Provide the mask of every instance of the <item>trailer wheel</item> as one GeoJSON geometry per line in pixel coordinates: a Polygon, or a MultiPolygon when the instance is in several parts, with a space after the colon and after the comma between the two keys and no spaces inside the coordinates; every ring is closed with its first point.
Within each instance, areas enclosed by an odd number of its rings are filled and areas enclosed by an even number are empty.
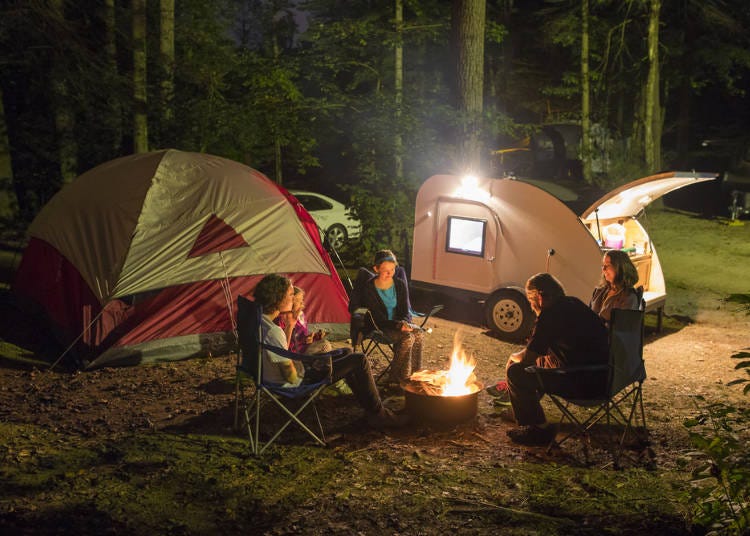
{"type": "Polygon", "coordinates": [[[489,328],[493,330],[501,339],[513,342],[519,341],[528,336],[533,326],[535,316],[525,296],[516,290],[505,289],[497,292],[486,302],[486,320],[489,328]]]}

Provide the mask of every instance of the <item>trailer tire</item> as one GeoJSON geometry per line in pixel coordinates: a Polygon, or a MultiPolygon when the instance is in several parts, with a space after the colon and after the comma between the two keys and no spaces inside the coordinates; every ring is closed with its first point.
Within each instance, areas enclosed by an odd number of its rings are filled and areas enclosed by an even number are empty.
{"type": "Polygon", "coordinates": [[[488,327],[502,339],[511,342],[519,342],[529,335],[534,324],[535,316],[525,296],[516,290],[504,289],[493,294],[486,302],[486,320],[488,327]]]}

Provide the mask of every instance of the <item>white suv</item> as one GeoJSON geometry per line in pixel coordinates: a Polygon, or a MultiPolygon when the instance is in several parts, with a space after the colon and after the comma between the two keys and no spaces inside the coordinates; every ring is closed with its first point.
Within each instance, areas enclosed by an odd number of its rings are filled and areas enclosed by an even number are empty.
{"type": "Polygon", "coordinates": [[[291,194],[297,199],[312,216],[321,232],[324,242],[334,249],[340,249],[348,240],[358,238],[361,232],[361,224],[358,220],[350,216],[349,210],[341,203],[331,198],[321,194],[306,191],[290,190],[291,194]]]}

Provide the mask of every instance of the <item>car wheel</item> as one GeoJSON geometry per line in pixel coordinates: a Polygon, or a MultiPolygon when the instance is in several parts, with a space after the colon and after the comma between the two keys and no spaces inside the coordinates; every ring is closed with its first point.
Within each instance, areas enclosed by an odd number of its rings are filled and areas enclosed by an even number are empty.
{"type": "Polygon", "coordinates": [[[328,228],[325,234],[325,238],[326,242],[331,248],[335,249],[339,249],[346,243],[347,239],[347,232],[344,226],[339,224],[335,224],[328,228]]]}
{"type": "Polygon", "coordinates": [[[535,316],[525,296],[516,290],[504,289],[494,293],[486,303],[486,320],[489,328],[495,332],[501,339],[512,342],[518,342],[529,335],[533,326],[535,316]]]}

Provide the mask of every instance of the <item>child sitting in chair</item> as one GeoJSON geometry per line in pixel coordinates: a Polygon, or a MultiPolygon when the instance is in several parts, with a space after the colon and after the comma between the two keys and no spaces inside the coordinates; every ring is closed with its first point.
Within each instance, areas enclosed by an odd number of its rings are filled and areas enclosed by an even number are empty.
{"type": "Polygon", "coordinates": [[[299,287],[293,286],[294,294],[291,309],[288,311],[282,311],[274,322],[283,329],[287,337],[288,349],[296,353],[311,355],[328,352],[332,350],[332,345],[326,338],[326,333],[321,330],[310,335],[304,314],[305,302],[304,303],[305,291],[299,287]]]}

